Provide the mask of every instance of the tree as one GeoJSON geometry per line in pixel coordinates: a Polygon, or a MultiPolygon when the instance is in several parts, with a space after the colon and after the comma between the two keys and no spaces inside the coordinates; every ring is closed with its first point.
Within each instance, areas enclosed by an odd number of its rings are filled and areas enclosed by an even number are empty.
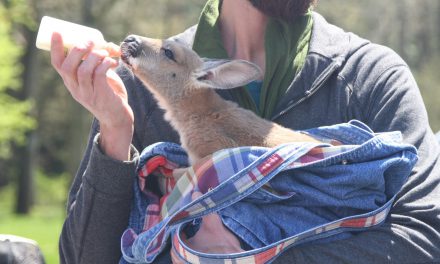
{"type": "MultiPolygon", "coordinates": [[[[24,23],[23,16],[18,16],[24,10],[24,3],[20,1],[9,1],[5,3],[0,2],[0,47],[1,45],[0,54],[0,111],[1,115],[0,122],[0,159],[5,160],[11,157],[11,146],[16,145],[21,146],[25,144],[26,133],[32,130],[35,126],[35,121],[29,114],[31,105],[29,100],[21,100],[20,92],[22,68],[19,62],[23,51],[21,46],[17,45],[17,41],[13,41],[13,34],[12,30],[17,23],[24,23]]],[[[32,200],[32,192],[29,192],[30,188],[27,188],[25,192],[20,197],[19,204],[27,203],[28,205],[32,200]]],[[[29,186],[32,182],[25,183],[25,186],[29,186]]]]}
{"type": "Polygon", "coordinates": [[[8,11],[4,5],[0,2],[0,81],[0,111],[1,115],[0,120],[0,158],[3,159],[9,158],[11,154],[11,143],[16,143],[20,144],[24,143],[25,136],[25,132],[33,128],[35,123],[31,117],[29,117],[28,112],[31,106],[29,102],[22,102],[12,96],[13,92],[17,90],[20,86],[20,74],[22,70],[21,66],[18,62],[22,51],[21,47],[17,46],[12,39],[11,32],[12,24],[8,15],[8,11]]]}

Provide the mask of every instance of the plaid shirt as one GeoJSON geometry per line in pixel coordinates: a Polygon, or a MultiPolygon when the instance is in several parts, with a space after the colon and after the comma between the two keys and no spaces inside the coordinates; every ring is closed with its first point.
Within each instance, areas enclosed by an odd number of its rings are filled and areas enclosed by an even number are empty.
{"type": "MultiPolygon", "coordinates": [[[[123,255],[122,263],[150,263],[164,249],[167,239],[172,236],[173,250],[185,261],[192,263],[268,263],[286,248],[304,243],[310,243],[324,238],[328,240],[349,236],[352,230],[362,230],[381,223],[385,220],[395,195],[406,180],[417,158],[415,147],[400,143],[400,132],[375,134],[359,121],[353,121],[347,124],[318,128],[307,132],[325,143],[294,143],[282,145],[272,149],[259,147],[243,147],[218,151],[190,167],[181,175],[173,176],[174,169],[188,166],[185,152],[177,145],[170,143],[158,143],[147,148],[142,154],[138,171],[139,179],[135,187],[135,202],[130,221],[130,226],[123,235],[121,244],[123,255]],[[303,228],[250,252],[213,256],[194,251],[184,245],[180,237],[183,229],[195,219],[214,211],[221,212],[238,205],[245,199],[261,189],[277,197],[294,197],[298,193],[305,197],[310,197],[308,203],[321,203],[327,208],[347,207],[346,215],[331,211],[334,219],[296,219],[294,214],[289,216],[300,228],[303,223],[303,228]],[[365,207],[362,199],[333,200],[325,197],[331,190],[336,193],[343,193],[348,183],[341,180],[339,185],[334,185],[334,180],[342,179],[346,176],[352,186],[360,185],[359,190],[372,196],[374,201],[382,201],[375,207],[365,207]],[[306,184],[296,171],[315,170],[319,168],[319,175],[333,175],[334,179],[322,179],[306,184]],[[159,179],[160,189],[164,191],[164,195],[160,195],[146,187],[152,178],[159,179]],[[379,176],[370,175],[362,176],[366,170],[358,171],[361,165],[369,164],[373,169],[370,173],[379,176]],[[378,197],[373,197],[374,191],[371,186],[377,186],[384,194],[378,197]],[[298,181],[287,184],[296,188],[289,191],[279,187],[293,180],[298,181]],[[204,195],[192,201],[192,195],[196,190],[204,195]],[[385,171],[389,174],[395,174],[400,180],[385,177],[385,171]],[[375,170],[379,167],[386,167],[386,170],[375,170]],[[307,190],[308,186],[313,186],[313,191],[307,190]]],[[[313,207],[309,205],[300,208],[306,210],[313,207]]],[[[270,208],[276,208],[276,204],[271,204],[270,208]]]]}

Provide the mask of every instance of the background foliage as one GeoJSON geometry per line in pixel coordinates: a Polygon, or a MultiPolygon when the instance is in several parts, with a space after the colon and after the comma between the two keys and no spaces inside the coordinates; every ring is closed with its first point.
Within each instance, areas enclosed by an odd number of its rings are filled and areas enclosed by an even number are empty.
{"type": "MultiPolygon", "coordinates": [[[[91,116],[72,100],[59,77],[50,65],[49,53],[37,50],[34,46],[37,26],[42,16],[47,15],[87,25],[100,29],[108,41],[118,43],[130,33],[161,38],[180,32],[196,22],[205,0],[127,0],[123,1],[109,0],[81,0],[77,1],[57,0],[0,0],[0,232],[25,236],[37,240],[43,249],[48,263],[57,263],[57,239],[64,216],[64,204],[69,183],[76,170],[85,147],[91,116]]],[[[440,0],[393,0],[389,1],[371,0],[346,1],[341,0],[320,0],[316,9],[330,22],[370,40],[391,47],[405,59],[413,71],[425,101],[433,130],[440,131],[440,76],[438,72],[440,63],[440,0]]]]}
{"type": "Polygon", "coordinates": [[[12,37],[14,23],[21,23],[20,19],[12,14],[22,13],[20,11],[23,3],[17,3],[13,2],[8,6],[0,3],[0,81],[0,111],[1,115],[0,122],[0,159],[5,159],[10,157],[11,153],[11,143],[24,143],[25,136],[24,134],[27,130],[31,129],[34,125],[33,119],[27,115],[30,108],[30,103],[18,99],[13,95],[20,89],[21,83],[19,77],[23,67],[24,66],[17,63],[22,55],[22,48],[16,45],[12,37]]]}

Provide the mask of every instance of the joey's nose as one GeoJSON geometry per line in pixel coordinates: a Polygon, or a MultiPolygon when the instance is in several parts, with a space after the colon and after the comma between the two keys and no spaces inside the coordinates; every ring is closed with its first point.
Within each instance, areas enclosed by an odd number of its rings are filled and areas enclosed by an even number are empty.
{"type": "Polygon", "coordinates": [[[125,38],[122,45],[123,49],[124,50],[129,53],[129,55],[133,57],[137,57],[139,55],[141,47],[141,41],[139,37],[134,35],[129,35],[129,36],[125,38]]]}
{"type": "Polygon", "coordinates": [[[140,42],[139,38],[137,36],[133,35],[131,35],[127,36],[124,40],[124,42],[128,43],[135,42],[140,42]]]}

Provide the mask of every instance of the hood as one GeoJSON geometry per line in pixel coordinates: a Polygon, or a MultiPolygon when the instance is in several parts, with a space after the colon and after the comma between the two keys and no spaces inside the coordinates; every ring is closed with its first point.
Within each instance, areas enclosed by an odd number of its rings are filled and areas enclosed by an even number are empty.
{"type": "Polygon", "coordinates": [[[308,55],[302,70],[296,77],[287,91],[285,95],[278,104],[272,120],[276,119],[297,105],[306,100],[319,90],[328,79],[339,71],[349,57],[362,47],[370,43],[370,42],[357,36],[356,34],[346,32],[340,28],[328,23],[320,14],[313,12],[313,26],[308,55]]]}

